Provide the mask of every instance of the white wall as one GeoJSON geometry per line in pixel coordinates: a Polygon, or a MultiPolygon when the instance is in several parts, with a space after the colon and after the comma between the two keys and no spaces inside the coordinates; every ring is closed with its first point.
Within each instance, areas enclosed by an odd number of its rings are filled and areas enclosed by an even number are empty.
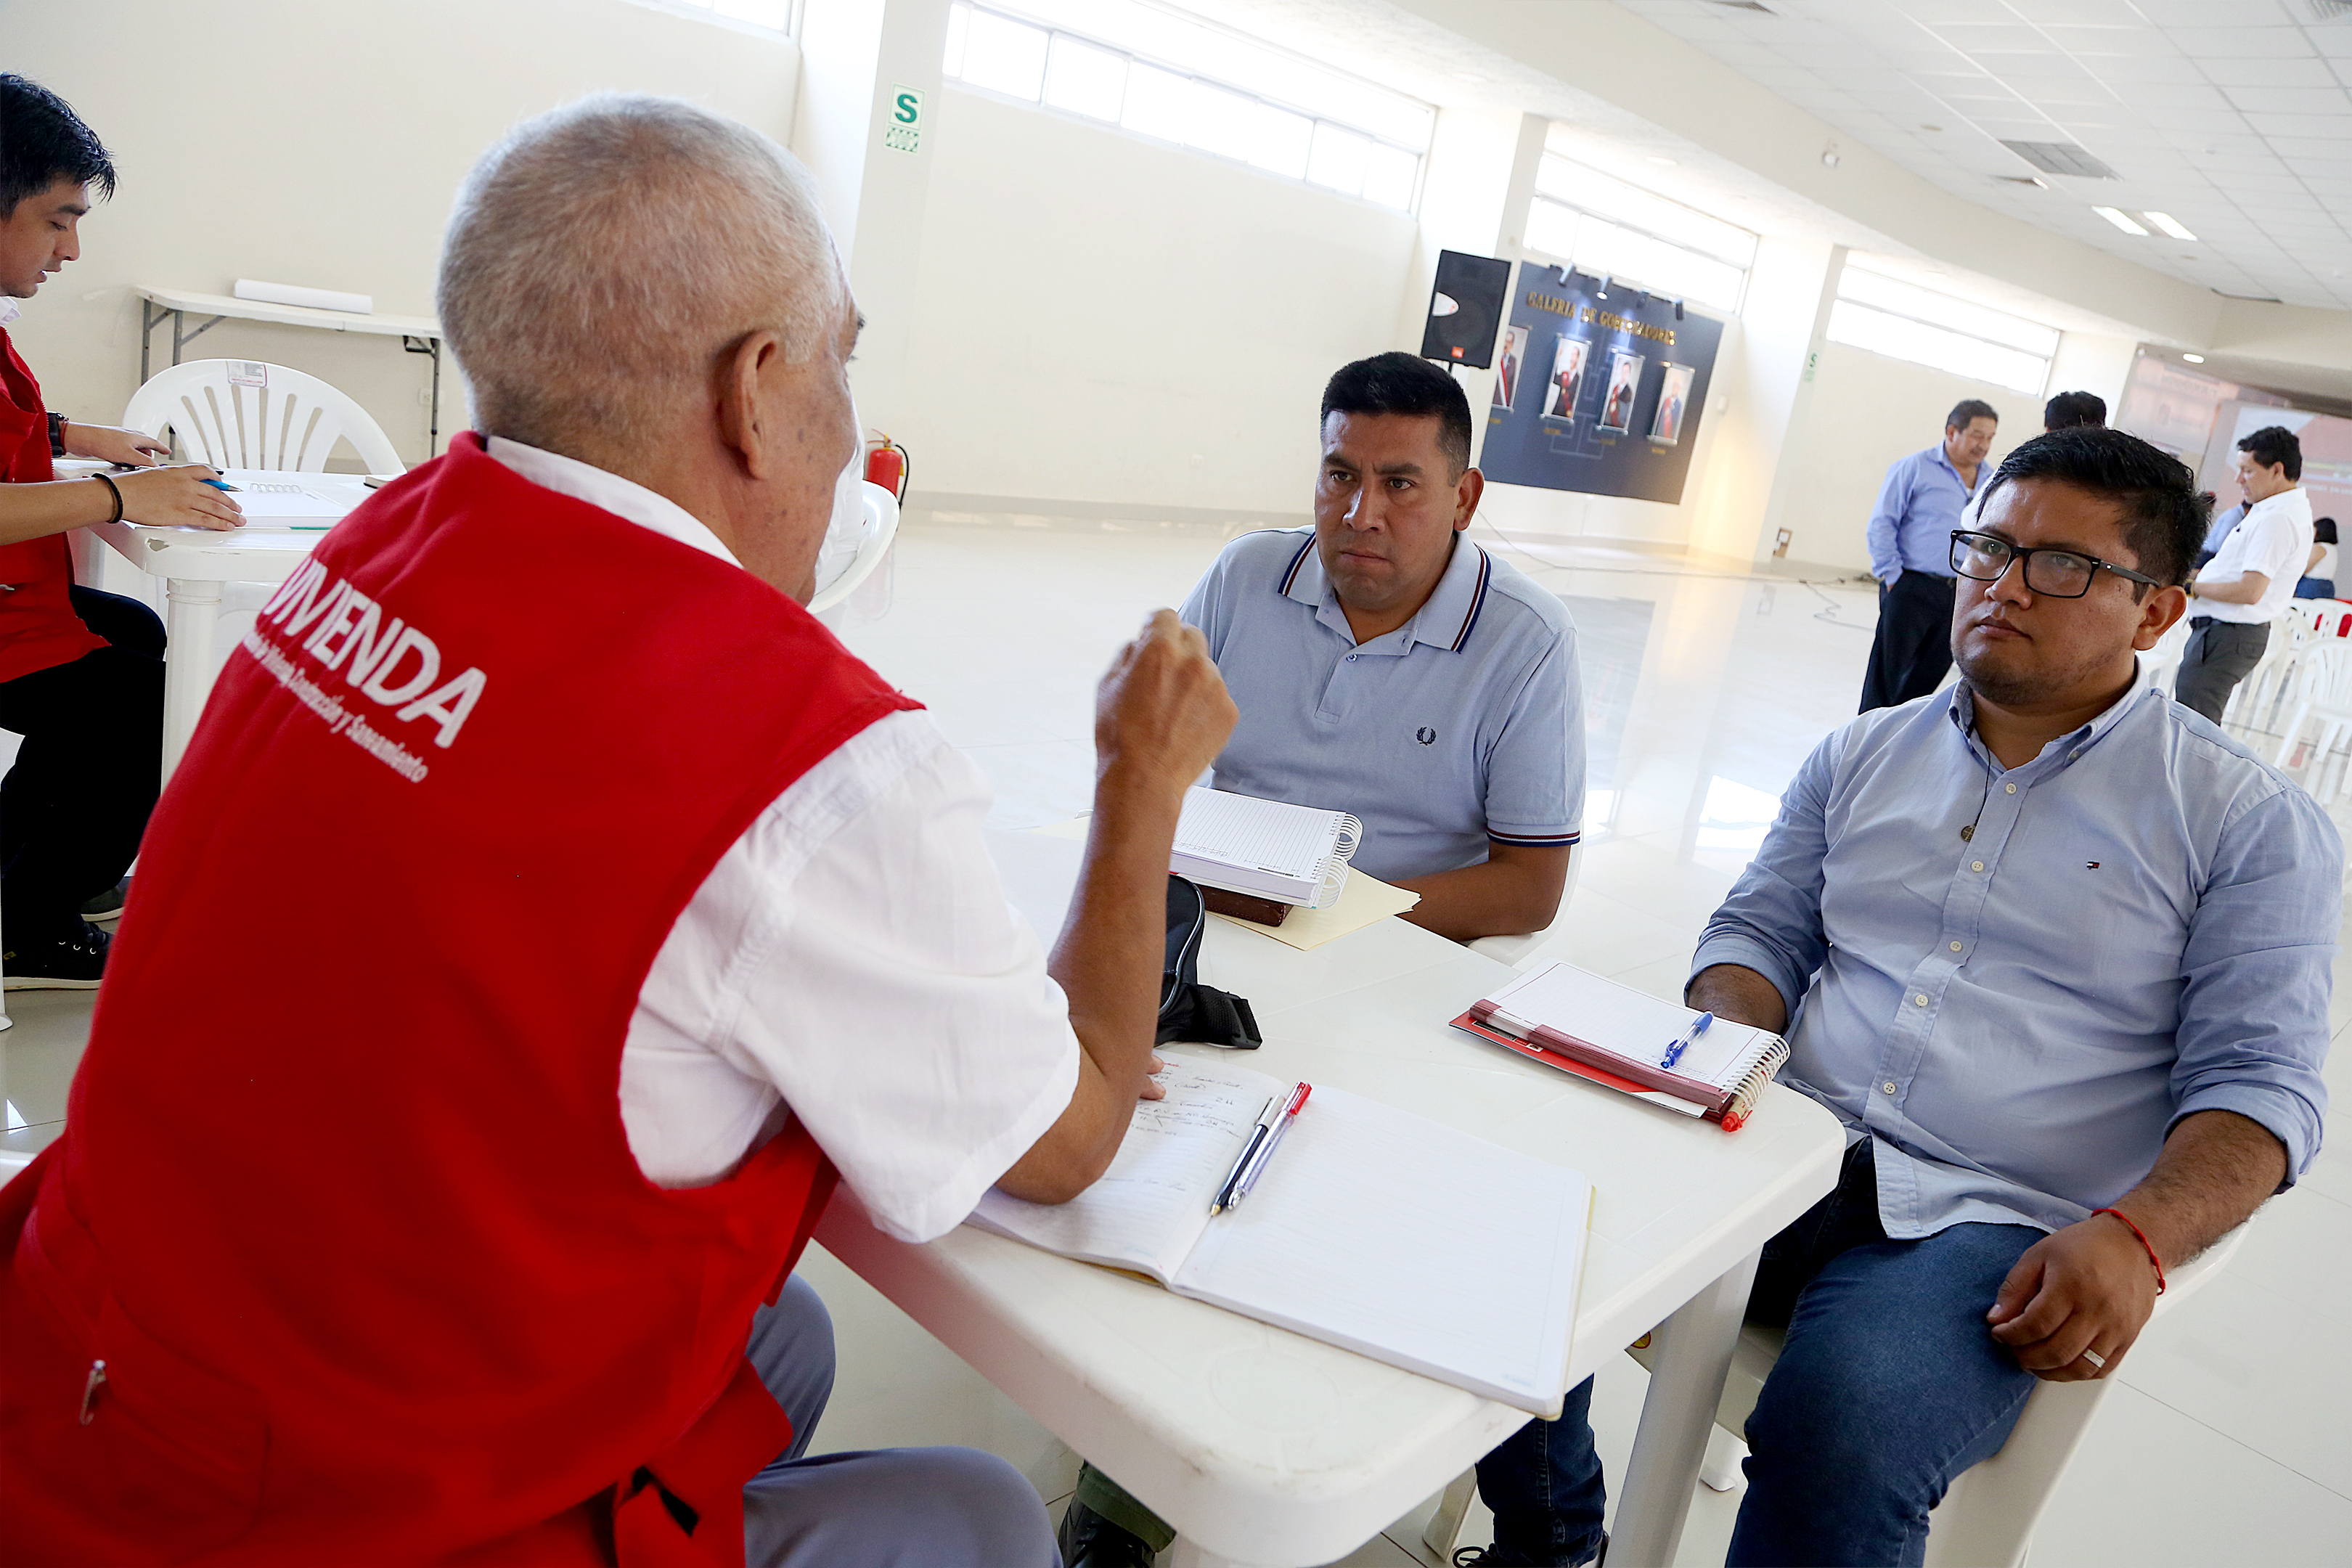
{"type": "Polygon", "coordinates": [[[2138,347],[2136,339],[2073,331],[2063,333],[2053,359],[2046,390],[2047,396],[2068,391],[2088,391],[2105,401],[2111,422],[2119,407],[2138,347]]]}
{"type": "Polygon", "coordinates": [[[1411,216],[951,86],[940,95],[926,245],[918,286],[911,415],[892,434],[908,445],[915,489],[922,494],[1298,513],[1308,510],[1316,455],[1316,412],[1323,382],[1344,362],[1392,348],[1417,231],[1411,216]]]}
{"type": "MultiPolygon", "coordinates": [[[[120,192],[81,223],[84,257],[46,285],[12,331],[55,409],[96,420],[117,418],[138,380],[138,307],[127,286],[144,283],[224,294],[242,276],[373,294],[380,312],[429,315],[439,246],[457,184],[483,149],[514,121],[596,89],[641,90],[685,97],[783,140],[790,134],[799,56],[792,43],[616,0],[403,0],[399,5],[215,0],[177,16],[133,0],[6,5],[7,66],[60,92],[112,151],[120,192]]],[[[226,321],[189,347],[188,357],[257,357],[310,371],[358,397],[412,463],[425,457],[427,363],[391,340],[226,321]]],[[[457,376],[444,374],[443,436],[465,423],[457,376]]],[[[169,361],[169,324],[158,330],[157,366],[169,361]]]]}
{"type": "Polygon", "coordinates": [[[1867,571],[1866,527],[1887,467],[1897,458],[1940,442],[1946,416],[1962,398],[1979,397],[1999,411],[2001,424],[1988,463],[1996,464],[2013,446],[2041,433],[2042,399],[1834,342],[1822,345],[1809,406],[1780,458],[1789,499],[1780,523],[1793,531],[1790,559],[1867,571]]]}

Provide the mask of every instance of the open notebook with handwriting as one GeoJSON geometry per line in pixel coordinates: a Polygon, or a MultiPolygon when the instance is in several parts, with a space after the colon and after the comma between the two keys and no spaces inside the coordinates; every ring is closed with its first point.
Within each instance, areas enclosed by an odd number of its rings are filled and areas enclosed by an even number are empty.
{"type": "Polygon", "coordinates": [[[1067,1205],[1041,1205],[990,1191],[968,1223],[1067,1257],[1142,1273],[1176,1291],[1543,1415],[1560,1409],[1591,1202],[1584,1176],[1357,1094],[1318,1084],[1245,1202],[1213,1218],[1209,1210],[1269,1096],[1288,1096],[1293,1084],[1249,1069],[1170,1058],[1163,1100],[1140,1102],[1120,1152],[1098,1183],[1067,1205]]]}

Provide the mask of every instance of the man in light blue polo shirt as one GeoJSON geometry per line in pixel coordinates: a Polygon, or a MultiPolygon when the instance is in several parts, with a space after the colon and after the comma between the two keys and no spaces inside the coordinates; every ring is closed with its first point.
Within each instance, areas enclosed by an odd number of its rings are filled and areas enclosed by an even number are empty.
{"type": "MultiPolygon", "coordinates": [[[[1580,818],[1586,758],[1574,628],[1559,599],[1463,536],[1483,493],[1483,477],[1469,465],[1472,427],[1467,398],[1447,373],[1412,355],[1394,352],[1343,366],[1325,387],[1313,529],[1255,532],[1231,543],[1193,590],[1181,615],[1203,633],[1240,717],[1213,771],[1215,788],[1354,814],[1366,828],[1352,866],[1423,896],[1406,918],[1455,940],[1542,930],[1556,915],[1580,818]]],[[[1106,1476],[1086,1466],[1059,1535],[1067,1568],[1139,1568],[1172,1541],[1172,1531],[1106,1476]]],[[[1569,1394],[1565,1415],[1582,1424],[1590,1383],[1569,1394]]],[[[1515,1473],[1528,1467],[1516,1449],[1501,1461],[1515,1473]]],[[[1598,1513],[1598,1471],[1586,1485],[1598,1513]]]]}
{"type": "Polygon", "coordinates": [[[1454,940],[1540,930],[1552,920],[1580,828],[1585,752],[1574,627],[1559,598],[1465,537],[1484,486],[1469,461],[1469,405],[1454,379],[1431,363],[1398,352],[1349,364],[1332,376],[1323,397],[1323,447],[1312,529],[1255,532],[1230,544],[1193,590],[1181,614],[1202,631],[1241,715],[1213,774],[1217,789],[1354,813],[1367,830],[1353,866],[1423,895],[1410,919],[1454,940]]]}

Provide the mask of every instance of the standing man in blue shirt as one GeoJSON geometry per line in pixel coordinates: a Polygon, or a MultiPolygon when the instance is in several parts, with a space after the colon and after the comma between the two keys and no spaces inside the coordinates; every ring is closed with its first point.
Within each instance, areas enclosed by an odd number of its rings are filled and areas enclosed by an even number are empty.
{"type": "MultiPolygon", "coordinates": [[[[1354,814],[1365,826],[1353,866],[1422,895],[1405,918],[1454,940],[1543,930],[1557,912],[1580,819],[1586,759],[1574,628],[1560,600],[1464,536],[1483,492],[1483,477],[1469,465],[1472,427],[1467,398],[1446,372],[1411,354],[1392,352],[1341,367],[1324,389],[1313,529],[1254,532],[1230,543],[1192,592],[1181,616],[1201,629],[1238,711],[1236,726],[1213,767],[1215,788],[1354,814]]],[[[1166,1523],[1089,1464],[1083,1470],[1058,1537],[1067,1568],[1141,1568],[1174,1539],[1166,1523]]],[[[1590,1383],[1570,1394],[1569,1411],[1582,1423],[1590,1383]]],[[[1597,1468],[1590,1485],[1598,1519],[1597,1468]]]]}
{"type": "Polygon", "coordinates": [[[1941,444],[1902,458],[1890,466],[1866,532],[1872,572],[1879,584],[1880,615],[1862,694],[1860,711],[1893,706],[1936,690],[1951,666],[1950,630],[1955,583],[1948,559],[1949,536],[1976,491],[1981,465],[1989,453],[1999,424],[1995,409],[1979,399],[1966,399],[1951,409],[1941,444]]]}
{"type": "MultiPolygon", "coordinates": [[[[2136,658],[2178,621],[2206,509],[2184,464],[2119,431],[2075,428],[2041,437],[2011,453],[1987,488],[1976,528],[1947,544],[1959,589],[1950,640],[1964,680],[1951,692],[1864,714],[1826,738],[1800,769],[1760,852],[1708,924],[1694,959],[1688,1005],[1785,1034],[1794,1051],[1781,1080],[1837,1113],[1850,1140],[1840,1187],[1765,1247],[1748,1315],[1787,1327],[1787,1342],[1748,1422],[1748,1483],[1727,1560],[1733,1564],[1918,1564],[1931,1510],[1959,1474],[2000,1449],[2035,1384],[2113,1374],[2147,1320],[2165,1272],[2193,1258],[2307,1170],[2320,1145],[2332,964],[2341,910],[2339,836],[2312,797],[2141,676],[2136,658]]],[[[1551,1424],[1549,1517],[1513,1511],[1480,1469],[1499,1536],[1486,1563],[1575,1562],[1600,1537],[1599,1470],[1586,1427],[1551,1424]]]]}

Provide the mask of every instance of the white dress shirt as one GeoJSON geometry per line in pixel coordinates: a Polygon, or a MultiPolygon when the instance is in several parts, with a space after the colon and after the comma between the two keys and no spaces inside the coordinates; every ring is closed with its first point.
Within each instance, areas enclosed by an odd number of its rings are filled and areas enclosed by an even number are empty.
{"type": "Polygon", "coordinates": [[[2265,574],[2268,583],[2261,598],[2251,605],[2197,596],[2191,614],[2240,624],[2268,623],[2290,604],[2314,542],[2313,513],[2308,491],[2297,486],[2253,504],[2222,542],[2213,559],[2197,575],[2200,587],[2238,583],[2249,571],[2265,574]]]}
{"type": "MultiPolygon", "coordinates": [[[[631,1150],[648,1181],[670,1188],[713,1184],[797,1115],[882,1228],[905,1240],[926,1240],[959,1225],[991,1184],[1055,1121],[1076,1089],[1079,1047],[1036,933],[1008,904],[981,834],[991,799],[984,780],[921,710],[890,714],[840,746],[780,795],[720,858],[672,928],[641,988],[621,1059],[618,1108],[631,1150]]],[[[735,563],[717,536],[666,497],[577,460],[493,437],[488,453],[527,479],[735,563]]]]}

